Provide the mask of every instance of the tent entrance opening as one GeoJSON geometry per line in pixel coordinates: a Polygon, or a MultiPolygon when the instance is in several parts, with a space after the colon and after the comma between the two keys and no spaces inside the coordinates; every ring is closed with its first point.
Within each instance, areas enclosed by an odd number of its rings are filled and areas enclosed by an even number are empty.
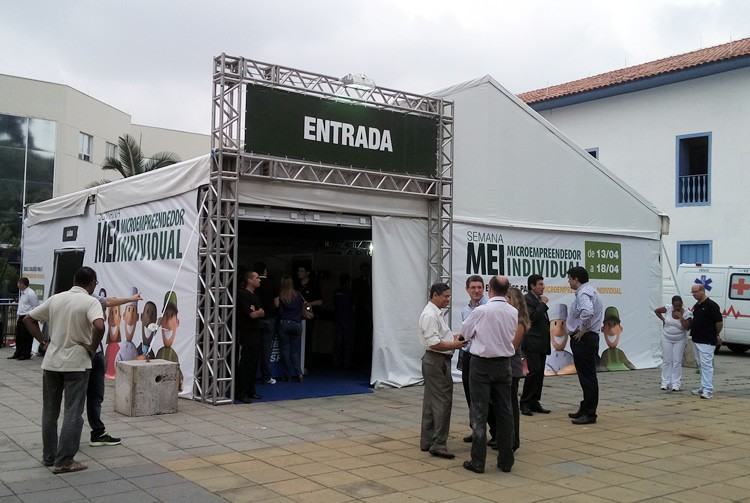
{"type": "MultiPolygon", "coordinates": [[[[283,279],[290,280],[295,290],[301,293],[306,303],[311,304],[312,319],[302,320],[303,333],[300,343],[300,364],[306,385],[314,383],[316,377],[327,379],[328,385],[335,388],[337,382],[344,386],[356,382],[364,386],[369,385],[372,355],[372,289],[371,270],[372,236],[368,217],[357,218],[357,227],[352,226],[241,220],[239,226],[238,264],[246,270],[255,269],[260,262],[267,267],[267,277],[262,278],[262,287],[272,290],[274,298],[278,297],[283,279]]],[[[286,359],[280,348],[280,319],[289,315],[281,309],[271,311],[278,320],[274,346],[271,352],[271,369],[277,381],[288,377],[295,381],[294,371],[287,368],[286,359]]]]}

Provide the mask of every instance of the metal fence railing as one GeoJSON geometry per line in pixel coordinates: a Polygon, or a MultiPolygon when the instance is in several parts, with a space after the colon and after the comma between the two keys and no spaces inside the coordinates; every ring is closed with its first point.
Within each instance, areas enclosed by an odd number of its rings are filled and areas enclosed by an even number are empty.
{"type": "Polygon", "coordinates": [[[0,341],[3,345],[7,345],[11,340],[15,343],[15,339],[17,316],[17,310],[18,304],[15,302],[0,301],[0,341]]]}

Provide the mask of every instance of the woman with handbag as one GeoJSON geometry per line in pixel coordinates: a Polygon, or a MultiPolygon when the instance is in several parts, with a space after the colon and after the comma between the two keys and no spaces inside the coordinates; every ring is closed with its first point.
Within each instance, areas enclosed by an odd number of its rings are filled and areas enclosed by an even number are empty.
{"type": "Polygon", "coordinates": [[[312,314],[302,296],[294,287],[291,276],[285,275],[281,280],[278,302],[280,326],[279,331],[279,340],[281,357],[287,373],[281,378],[286,381],[291,377],[299,382],[303,381],[300,358],[301,350],[302,320],[312,314]]]}
{"type": "MultiPolygon", "coordinates": [[[[514,423],[514,432],[513,451],[517,450],[520,446],[520,416],[518,392],[520,379],[525,375],[523,369],[523,358],[519,346],[511,360],[512,379],[511,392],[514,423]]],[[[525,334],[531,326],[525,299],[521,290],[515,287],[511,287],[508,292],[507,299],[509,304],[518,310],[518,322],[517,333],[525,334]]]]}
{"type": "Polygon", "coordinates": [[[657,308],[654,312],[663,324],[662,351],[663,360],[661,378],[661,390],[681,391],[682,363],[688,332],[684,327],[682,323],[686,313],[681,296],[673,296],[671,305],[657,308]]]}

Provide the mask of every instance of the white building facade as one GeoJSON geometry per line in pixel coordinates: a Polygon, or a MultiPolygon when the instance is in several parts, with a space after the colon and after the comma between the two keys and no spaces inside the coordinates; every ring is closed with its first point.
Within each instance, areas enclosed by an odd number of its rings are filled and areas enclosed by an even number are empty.
{"type": "MultiPolygon", "coordinates": [[[[674,293],[672,272],[681,263],[717,263],[740,264],[750,263],[750,217],[743,204],[748,195],[748,169],[750,165],[750,39],[734,43],[734,48],[720,46],[524,94],[520,96],[548,120],[671,217],[669,233],[662,238],[667,257],[662,253],[665,294],[674,293]],[[675,70],[660,72],[664,67],[675,70]],[[623,82],[622,73],[629,74],[623,82]]],[[[585,198],[585,184],[581,187],[585,198]]]]}
{"type": "Polygon", "coordinates": [[[4,203],[0,208],[0,298],[7,296],[15,289],[16,273],[20,262],[19,243],[21,235],[21,215],[23,206],[76,191],[103,179],[114,180],[122,177],[115,171],[105,171],[101,167],[105,157],[117,155],[118,137],[128,133],[139,142],[145,156],[161,151],[171,151],[183,160],[208,153],[210,149],[210,137],[205,135],[133,124],[129,114],[65,85],[0,74],[0,198],[4,203]]]}

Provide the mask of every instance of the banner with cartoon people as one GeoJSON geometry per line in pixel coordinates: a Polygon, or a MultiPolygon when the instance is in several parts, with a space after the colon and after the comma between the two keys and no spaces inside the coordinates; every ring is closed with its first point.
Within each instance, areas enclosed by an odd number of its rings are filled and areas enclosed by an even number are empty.
{"type": "Polygon", "coordinates": [[[198,260],[196,227],[197,211],[197,190],[186,193],[97,215],[92,204],[83,216],[47,222],[27,228],[25,265],[39,272],[39,281],[47,292],[53,291],[57,256],[72,249],[83,253],[83,264],[94,268],[98,276],[98,286],[93,295],[112,299],[137,299],[131,302],[106,308],[103,345],[106,377],[116,378],[117,361],[141,359],[164,359],[179,363],[181,376],[180,396],[191,397],[194,371],[198,260]],[[74,241],[65,238],[72,227],[76,228],[74,241]]]}
{"type": "Polygon", "coordinates": [[[478,274],[487,280],[495,274],[508,276],[513,285],[527,293],[527,278],[534,273],[544,277],[546,295],[549,299],[549,308],[551,353],[547,358],[545,375],[575,374],[566,321],[568,309],[574,298],[574,292],[568,287],[566,271],[573,266],[584,266],[587,270],[592,284],[597,287],[605,308],[604,321],[601,327],[599,371],[610,371],[657,367],[660,363],[660,327],[653,323],[649,315],[661,301],[661,266],[659,261],[660,241],[641,238],[558,231],[521,229],[454,223],[453,232],[452,276],[453,280],[452,313],[453,329],[460,330],[460,312],[469,300],[461,287],[469,275],[478,274]]]}

